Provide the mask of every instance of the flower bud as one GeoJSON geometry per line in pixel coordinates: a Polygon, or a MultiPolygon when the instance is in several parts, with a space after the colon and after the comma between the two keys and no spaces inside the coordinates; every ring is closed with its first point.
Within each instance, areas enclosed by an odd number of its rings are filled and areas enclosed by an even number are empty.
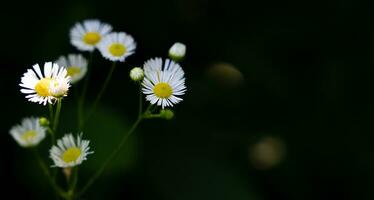
{"type": "Polygon", "coordinates": [[[40,117],[39,120],[39,124],[44,127],[48,127],[50,123],[48,119],[44,117],[40,117]]]}
{"type": "Polygon", "coordinates": [[[164,109],[160,111],[160,117],[167,120],[171,120],[174,116],[174,112],[172,110],[168,109],[164,109]]]}
{"type": "Polygon", "coordinates": [[[186,46],[184,44],[180,43],[176,42],[178,43],[173,44],[171,48],[169,50],[169,57],[175,61],[179,61],[184,58],[184,57],[186,53],[186,46]]]}
{"type": "Polygon", "coordinates": [[[130,78],[134,81],[139,81],[143,80],[144,76],[144,72],[143,69],[142,69],[139,67],[134,67],[130,72],[130,78]]]}

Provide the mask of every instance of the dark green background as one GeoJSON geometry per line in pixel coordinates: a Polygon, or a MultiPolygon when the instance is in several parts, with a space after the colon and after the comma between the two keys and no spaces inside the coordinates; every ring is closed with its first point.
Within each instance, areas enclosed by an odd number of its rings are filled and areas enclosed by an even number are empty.
{"type": "MultiPolygon", "coordinates": [[[[115,31],[125,31],[133,35],[138,44],[137,53],[118,67],[112,81],[92,124],[85,134],[95,152],[82,164],[79,185],[86,181],[136,118],[137,98],[136,86],[128,79],[128,72],[132,66],[139,66],[147,59],[157,56],[166,56],[169,46],[177,41],[185,43],[188,49],[187,58],[182,64],[186,72],[188,91],[184,97],[184,101],[175,107],[176,118],[172,121],[154,120],[144,122],[127,144],[124,150],[87,194],[85,199],[125,199],[186,200],[197,199],[234,200],[345,199],[373,199],[372,191],[374,174],[373,143],[374,98],[373,93],[373,37],[374,29],[372,5],[364,1],[347,0],[343,1],[271,1],[209,0],[111,1],[78,1],[69,0],[52,2],[30,1],[25,2],[13,1],[1,6],[0,18],[1,26],[1,108],[0,169],[2,198],[6,195],[16,199],[52,199],[51,190],[30,152],[19,147],[8,134],[9,129],[23,117],[44,115],[46,108],[26,101],[18,86],[22,74],[33,64],[53,60],[62,54],[77,52],[70,44],[68,34],[70,29],[75,22],[90,18],[97,18],[112,24],[115,31]],[[268,136],[278,138],[285,146],[285,155],[279,164],[267,170],[259,170],[253,165],[248,152],[257,141],[268,136]],[[240,71],[217,71],[217,63],[225,63],[240,71]]],[[[71,94],[64,101],[60,132],[75,131],[74,87],[71,94]]],[[[110,62],[106,61],[96,52],[93,81],[97,84],[90,86],[89,95],[91,102],[110,67],[110,62]]],[[[40,150],[51,165],[47,152],[49,139],[43,142],[40,150]]]]}

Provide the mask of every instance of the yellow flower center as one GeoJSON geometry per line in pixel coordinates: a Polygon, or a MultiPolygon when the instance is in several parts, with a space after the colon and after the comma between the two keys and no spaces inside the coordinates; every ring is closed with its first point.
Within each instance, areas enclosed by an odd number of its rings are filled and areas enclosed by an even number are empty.
{"type": "Polygon", "coordinates": [[[77,160],[81,154],[81,150],[79,148],[75,147],[71,147],[65,151],[62,156],[62,160],[67,163],[73,162],[77,160]]]}
{"type": "Polygon", "coordinates": [[[117,43],[115,43],[109,46],[109,52],[114,56],[119,57],[125,54],[126,52],[126,48],[123,44],[117,43]]]}
{"type": "Polygon", "coordinates": [[[67,72],[68,76],[72,76],[71,77],[78,75],[80,72],[81,71],[79,67],[72,66],[68,68],[67,67],[67,72]]]}
{"type": "Polygon", "coordinates": [[[51,95],[50,92],[50,86],[52,79],[50,78],[44,78],[40,80],[39,80],[37,84],[35,86],[35,90],[38,95],[44,97],[50,96],[51,95]]]}
{"type": "Polygon", "coordinates": [[[168,83],[161,82],[161,83],[156,84],[153,89],[154,94],[158,97],[161,98],[168,98],[172,95],[173,91],[171,87],[168,83]]]}
{"type": "Polygon", "coordinates": [[[97,44],[101,39],[101,37],[99,33],[97,32],[88,32],[83,36],[83,40],[86,44],[93,45],[97,44]]]}
{"type": "Polygon", "coordinates": [[[28,143],[29,142],[37,136],[37,132],[33,130],[28,130],[30,131],[27,131],[21,136],[22,140],[23,140],[28,143]]]}

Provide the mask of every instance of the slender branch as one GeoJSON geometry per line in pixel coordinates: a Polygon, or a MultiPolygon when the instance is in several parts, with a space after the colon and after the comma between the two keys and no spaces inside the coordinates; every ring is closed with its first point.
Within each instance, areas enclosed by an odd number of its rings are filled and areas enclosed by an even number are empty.
{"type": "Polygon", "coordinates": [[[53,108],[52,104],[48,104],[49,112],[49,121],[52,121],[53,119],[53,108]]]}
{"type": "Polygon", "coordinates": [[[147,115],[143,118],[147,119],[150,119],[161,118],[161,115],[159,114],[150,114],[148,115],[147,115]]]}
{"type": "Polygon", "coordinates": [[[140,83],[139,98],[139,106],[138,113],[138,117],[140,117],[142,113],[143,102],[143,98],[141,88],[142,90],[142,88],[140,83]]]}
{"type": "Polygon", "coordinates": [[[103,85],[102,85],[101,89],[98,94],[96,98],[88,115],[86,120],[87,122],[95,111],[97,107],[97,106],[101,99],[103,95],[106,90],[116,66],[116,62],[113,62],[110,70],[103,85]]]}
{"type": "Polygon", "coordinates": [[[56,132],[58,127],[59,119],[61,110],[62,102],[61,104],[61,99],[60,97],[57,101],[57,106],[55,116],[54,115],[53,129],[52,129],[55,134],[56,132]]]}
{"type": "Polygon", "coordinates": [[[78,179],[78,166],[75,167],[71,169],[72,171],[72,178],[69,179],[68,184],[67,198],[68,200],[73,199],[74,199],[75,191],[78,179]]]}
{"type": "Polygon", "coordinates": [[[48,126],[47,131],[50,133],[51,137],[51,145],[54,145],[55,141],[55,134],[53,130],[49,127],[48,126]]]}
{"type": "MultiPolygon", "coordinates": [[[[52,123],[54,119],[53,120],[54,115],[53,108],[52,104],[48,104],[49,112],[49,122],[52,123]]],[[[53,145],[55,141],[55,135],[53,130],[48,126],[48,130],[47,128],[48,131],[51,135],[51,144],[53,145]]]]}
{"type": "Polygon", "coordinates": [[[77,166],[73,168],[73,177],[71,181],[70,190],[74,191],[78,181],[78,171],[79,167],[77,166]]]}
{"type": "MultiPolygon", "coordinates": [[[[107,166],[115,157],[119,152],[120,151],[127,140],[136,129],[140,123],[144,118],[145,113],[148,113],[152,107],[151,103],[148,107],[143,114],[143,98],[141,90],[141,85],[140,87],[139,94],[139,98],[138,117],[137,119],[130,129],[126,134],[124,134],[120,142],[117,146],[111,153],[102,165],[96,172],[87,182],[82,189],[77,195],[77,197],[79,197],[85,193],[86,191],[96,180],[103,172],[107,166]]],[[[104,84],[104,90],[100,91],[99,96],[97,97],[101,97],[102,94],[111,77],[111,73],[112,74],[115,67],[115,63],[114,63],[105,83],[104,84]]],[[[97,102],[93,105],[96,106],[97,102]]],[[[95,107],[92,108],[95,109],[95,107]]]]}
{"type": "Polygon", "coordinates": [[[52,187],[58,195],[64,198],[66,198],[66,193],[59,187],[50,173],[48,169],[48,168],[44,162],[41,158],[37,150],[35,149],[33,149],[34,156],[35,156],[38,162],[40,167],[50,183],[52,187]]]}
{"type": "Polygon", "coordinates": [[[84,125],[84,109],[85,99],[89,82],[90,76],[92,69],[90,69],[92,64],[94,52],[93,50],[90,54],[90,57],[87,66],[87,73],[85,78],[84,83],[82,90],[81,95],[78,102],[78,127],[80,131],[83,129],[84,125]]]}
{"type": "Polygon", "coordinates": [[[79,196],[81,196],[95,181],[102,173],[107,166],[119,152],[123,146],[130,135],[132,134],[139,124],[141,122],[142,118],[138,118],[131,128],[128,133],[124,135],[122,139],[118,145],[115,149],[109,156],[96,173],[92,176],[79,193],[79,196]]]}

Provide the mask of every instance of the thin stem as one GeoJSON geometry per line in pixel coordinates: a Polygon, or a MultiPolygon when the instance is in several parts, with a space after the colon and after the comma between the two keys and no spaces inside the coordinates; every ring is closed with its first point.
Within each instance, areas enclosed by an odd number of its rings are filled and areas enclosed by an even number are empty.
{"type": "Polygon", "coordinates": [[[123,146],[130,135],[132,134],[139,124],[141,122],[142,118],[138,118],[131,128],[128,133],[124,135],[122,139],[118,145],[112,152],[106,160],[95,174],[89,180],[82,189],[79,194],[79,196],[83,194],[95,181],[102,173],[106,167],[119,152],[123,146]]]}
{"type": "Polygon", "coordinates": [[[142,90],[142,88],[140,83],[139,98],[139,106],[138,113],[138,117],[141,116],[143,104],[143,98],[141,88],[142,90]]]}
{"type": "Polygon", "coordinates": [[[69,179],[68,190],[67,195],[69,200],[70,199],[74,199],[74,196],[77,183],[78,179],[78,167],[74,167],[73,169],[72,167],[72,178],[69,179]]]}
{"type": "MultiPolygon", "coordinates": [[[[102,165],[99,169],[87,182],[77,196],[78,197],[84,194],[87,189],[95,182],[98,177],[102,174],[106,167],[119,152],[120,151],[127,140],[136,129],[140,123],[144,118],[145,113],[148,113],[152,107],[151,103],[148,107],[143,114],[143,104],[143,100],[142,95],[141,88],[140,86],[139,97],[139,104],[138,117],[137,119],[130,129],[126,134],[124,134],[120,142],[117,147],[113,150],[109,156],[102,165]]],[[[110,74],[113,72],[115,65],[114,63],[113,65],[110,74]]]]}
{"type": "Polygon", "coordinates": [[[48,126],[47,130],[51,135],[51,144],[54,145],[55,139],[55,134],[53,130],[49,127],[48,126]]]}
{"type": "Polygon", "coordinates": [[[97,106],[101,99],[103,95],[106,90],[116,66],[116,62],[113,62],[111,68],[101,89],[96,98],[88,115],[87,120],[88,121],[93,113],[94,113],[97,107],[97,106]]]}
{"type": "Polygon", "coordinates": [[[159,114],[150,114],[148,115],[147,115],[143,118],[148,119],[161,118],[161,115],[159,114]]]}
{"type": "Polygon", "coordinates": [[[81,95],[78,102],[78,126],[79,130],[82,130],[84,126],[84,107],[87,90],[89,83],[90,75],[92,70],[90,66],[91,66],[93,59],[94,52],[93,50],[90,54],[90,57],[87,65],[87,69],[88,69],[84,83],[82,90],[81,95]]]}
{"type": "Polygon", "coordinates": [[[73,172],[74,172],[72,181],[71,185],[71,189],[74,190],[77,184],[78,180],[78,171],[79,169],[77,165],[76,167],[75,167],[73,172]]]}
{"type": "Polygon", "coordinates": [[[47,127],[47,132],[51,134],[52,136],[53,132],[52,129],[49,127],[47,127]]]}
{"type": "MultiPolygon", "coordinates": [[[[54,115],[53,108],[52,104],[48,104],[49,112],[49,121],[50,123],[53,122],[54,118],[53,120],[54,115]]],[[[48,129],[48,131],[51,135],[51,144],[53,145],[55,141],[55,135],[53,130],[49,127],[48,127],[47,131],[48,129]]]]}
{"type": "Polygon", "coordinates": [[[53,108],[52,104],[48,104],[49,112],[49,121],[51,122],[53,119],[53,108]]]}
{"type": "Polygon", "coordinates": [[[66,194],[65,193],[56,183],[54,179],[51,175],[48,169],[48,168],[44,162],[41,158],[37,150],[35,149],[33,149],[34,156],[35,156],[38,162],[40,167],[50,183],[52,187],[58,195],[64,198],[66,198],[66,194]]]}
{"type": "Polygon", "coordinates": [[[55,134],[56,132],[58,127],[59,119],[61,110],[62,102],[61,104],[61,99],[60,97],[57,101],[57,105],[56,112],[54,118],[53,129],[52,129],[55,134]]]}

